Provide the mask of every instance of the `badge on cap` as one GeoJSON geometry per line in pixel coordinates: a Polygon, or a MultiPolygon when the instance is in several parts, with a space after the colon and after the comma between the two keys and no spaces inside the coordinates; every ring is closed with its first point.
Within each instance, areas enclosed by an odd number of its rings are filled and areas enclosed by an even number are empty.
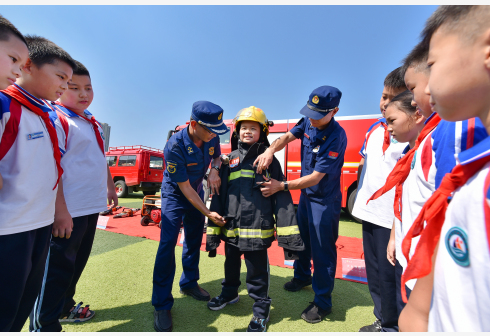
{"type": "Polygon", "coordinates": [[[339,154],[337,152],[329,151],[328,156],[331,159],[337,159],[339,154]]]}
{"type": "Polygon", "coordinates": [[[191,146],[188,146],[187,149],[189,154],[192,154],[193,152],[193,150],[191,146]]]}
{"type": "Polygon", "coordinates": [[[172,162],[168,162],[167,160],[167,171],[172,174],[176,172],[176,168],[177,164],[172,162]]]}
{"type": "Polygon", "coordinates": [[[312,99],[312,103],[317,104],[319,103],[319,98],[316,94],[312,99]]]}
{"type": "Polygon", "coordinates": [[[223,113],[222,113],[218,116],[218,120],[221,120],[222,118],[223,113]]]}
{"type": "Polygon", "coordinates": [[[312,151],[313,153],[317,153],[319,151],[320,147],[320,145],[316,146],[312,151]]]}
{"type": "Polygon", "coordinates": [[[448,251],[450,255],[457,264],[461,266],[466,267],[470,265],[469,256],[469,247],[467,243],[467,237],[465,232],[462,228],[458,227],[452,227],[446,234],[446,240],[445,244],[448,251]]]}
{"type": "Polygon", "coordinates": [[[239,157],[236,158],[231,160],[230,163],[230,168],[234,168],[237,167],[240,161],[239,157]]]}
{"type": "Polygon", "coordinates": [[[210,147],[209,150],[209,155],[213,155],[214,153],[214,147],[210,147]]]}

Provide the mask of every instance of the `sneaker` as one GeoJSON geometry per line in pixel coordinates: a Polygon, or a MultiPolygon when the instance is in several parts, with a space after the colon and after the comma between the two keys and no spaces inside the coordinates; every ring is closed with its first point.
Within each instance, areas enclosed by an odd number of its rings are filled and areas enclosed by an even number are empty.
{"type": "Polygon", "coordinates": [[[382,329],[381,322],[378,318],[372,325],[368,325],[363,327],[359,329],[359,332],[381,332],[382,329]]]}
{"type": "Polygon", "coordinates": [[[171,310],[158,310],[160,311],[155,310],[154,313],[154,327],[155,331],[160,332],[171,332],[173,327],[172,322],[172,317],[170,311],[171,310]]]}
{"type": "Polygon", "coordinates": [[[208,301],[210,300],[210,296],[208,292],[203,289],[198,285],[197,286],[191,289],[187,290],[182,290],[181,288],[180,293],[182,294],[191,296],[195,299],[201,301],[208,301]]]}
{"type": "Polygon", "coordinates": [[[269,317],[265,318],[267,319],[262,319],[258,318],[255,316],[253,316],[251,320],[247,329],[247,332],[265,332],[266,330],[266,325],[269,320],[269,317]]]}
{"type": "Polygon", "coordinates": [[[323,318],[327,315],[331,313],[332,309],[326,310],[325,310],[316,305],[314,302],[310,302],[310,304],[303,312],[301,316],[306,322],[312,323],[316,323],[321,322],[323,318]]]}
{"type": "Polygon", "coordinates": [[[285,284],[284,285],[284,289],[289,290],[287,291],[295,292],[301,290],[303,287],[308,286],[312,284],[312,280],[311,276],[308,280],[304,281],[302,281],[296,278],[294,278],[290,281],[285,284]]]}
{"type": "Polygon", "coordinates": [[[229,300],[220,295],[210,300],[207,305],[209,309],[215,311],[223,309],[227,304],[233,304],[239,302],[239,298],[238,294],[237,297],[233,299],[229,300]]]}

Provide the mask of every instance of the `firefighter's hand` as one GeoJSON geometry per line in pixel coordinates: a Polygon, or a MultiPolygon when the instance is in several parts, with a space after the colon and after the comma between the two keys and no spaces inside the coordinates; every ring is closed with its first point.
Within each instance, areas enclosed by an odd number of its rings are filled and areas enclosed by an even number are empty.
{"type": "Polygon", "coordinates": [[[395,241],[394,239],[390,239],[387,246],[387,258],[390,263],[394,266],[395,266],[396,258],[396,248],[395,241]]]}
{"type": "Polygon", "coordinates": [[[107,197],[108,205],[112,207],[116,207],[118,204],[118,199],[117,194],[115,188],[108,188],[107,193],[107,197]]]}
{"type": "Polygon", "coordinates": [[[73,223],[72,218],[67,210],[62,212],[60,212],[56,213],[53,225],[52,233],[54,237],[64,238],[69,239],[71,235],[73,228],[73,223]]]}
{"type": "MultiPolygon", "coordinates": [[[[268,197],[276,193],[276,192],[284,190],[284,186],[281,184],[283,183],[272,178],[267,182],[257,182],[257,184],[261,184],[261,190],[262,194],[264,197],[268,197]]],[[[264,179],[267,180],[267,177],[263,176],[264,179]]]]}
{"type": "Polygon", "coordinates": [[[221,227],[225,225],[226,222],[224,218],[217,213],[215,212],[210,212],[208,216],[207,217],[211,220],[217,225],[221,227]]]}
{"type": "Polygon", "coordinates": [[[256,170],[258,174],[262,173],[263,170],[267,169],[272,162],[273,161],[274,153],[267,149],[266,151],[257,157],[253,164],[254,167],[257,166],[256,170]]]}
{"type": "Polygon", "coordinates": [[[207,182],[212,194],[216,194],[219,195],[219,190],[221,183],[221,179],[220,179],[218,171],[216,169],[212,168],[208,176],[207,182]]]}

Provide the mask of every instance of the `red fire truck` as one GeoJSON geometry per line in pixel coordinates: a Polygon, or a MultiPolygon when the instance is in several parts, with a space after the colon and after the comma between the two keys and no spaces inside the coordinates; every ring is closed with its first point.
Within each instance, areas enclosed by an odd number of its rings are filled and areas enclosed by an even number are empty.
{"type": "MultiPolygon", "coordinates": [[[[361,158],[359,152],[365,139],[365,135],[368,129],[382,115],[367,115],[340,117],[335,118],[345,130],[347,135],[347,145],[341,179],[342,201],[342,206],[350,215],[353,208],[357,190],[357,174],[359,163],[361,158]]],[[[282,150],[274,154],[280,163],[287,180],[291,180],[299,178],[301,173],[301,157],[300,150],[301,142],[297,140],[290,143],[282,150]]],[[[299,119],[286,119],[282,120],[273,120],[274,124],[270,129],[270,133],[268,137],[270,142],[284,134],[295,126],[299,119]]],[[[224,120],[226,125],[230,128],[230,132],[220,136],[221,154],[227,154],[231,152],[231,136],[234,130],[232,119],[224,120]]],[[[295,204],[299,204],[300,190],[292,190],[291,193],[295,204]]],[[[177,126],[174,130],[169,132],[168,138],[175,132],[187,126],[188,122],[184,125],[177,126]]]]}
{"type": "Polygon", "coordinates": [[[144,146],[122,146],[118,147],[109,147],[109,151],[106,152],[106,157],[109,168],[114,181],[118,197],[126,197],[129,192],[138,191],[143,191],[144,195],[153,195],[160,191],[163,175],[163,171],[165,167],[163,150],[144,146]]]}

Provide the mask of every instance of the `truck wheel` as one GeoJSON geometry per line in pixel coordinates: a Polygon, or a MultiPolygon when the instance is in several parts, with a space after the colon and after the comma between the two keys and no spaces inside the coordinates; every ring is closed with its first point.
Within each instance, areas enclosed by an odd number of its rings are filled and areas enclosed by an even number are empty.
{"type": "Polygon", "coordinates": [[[150,222],[150,217],[147,216],[143,216],[141,219],[140,224],[143,226],[148,226],[150,222]]]}
{"type": "Polygon", "coordinates": [[[124,180],[119,180],[115,182],[116,193],[117,193],[118,198],[122,198],[127,197],[128,193],[128,188],[124,180]]]}
{"type": "Polygon", "coordinates": [[[349,195],[347,203],[347,210],[350,216],[356,221],[360,223],[362,223],[362,220],[352,215],[352,213],[354,206],[355,201],[357,193],[357,188],[353,190],[349,195]]]}

